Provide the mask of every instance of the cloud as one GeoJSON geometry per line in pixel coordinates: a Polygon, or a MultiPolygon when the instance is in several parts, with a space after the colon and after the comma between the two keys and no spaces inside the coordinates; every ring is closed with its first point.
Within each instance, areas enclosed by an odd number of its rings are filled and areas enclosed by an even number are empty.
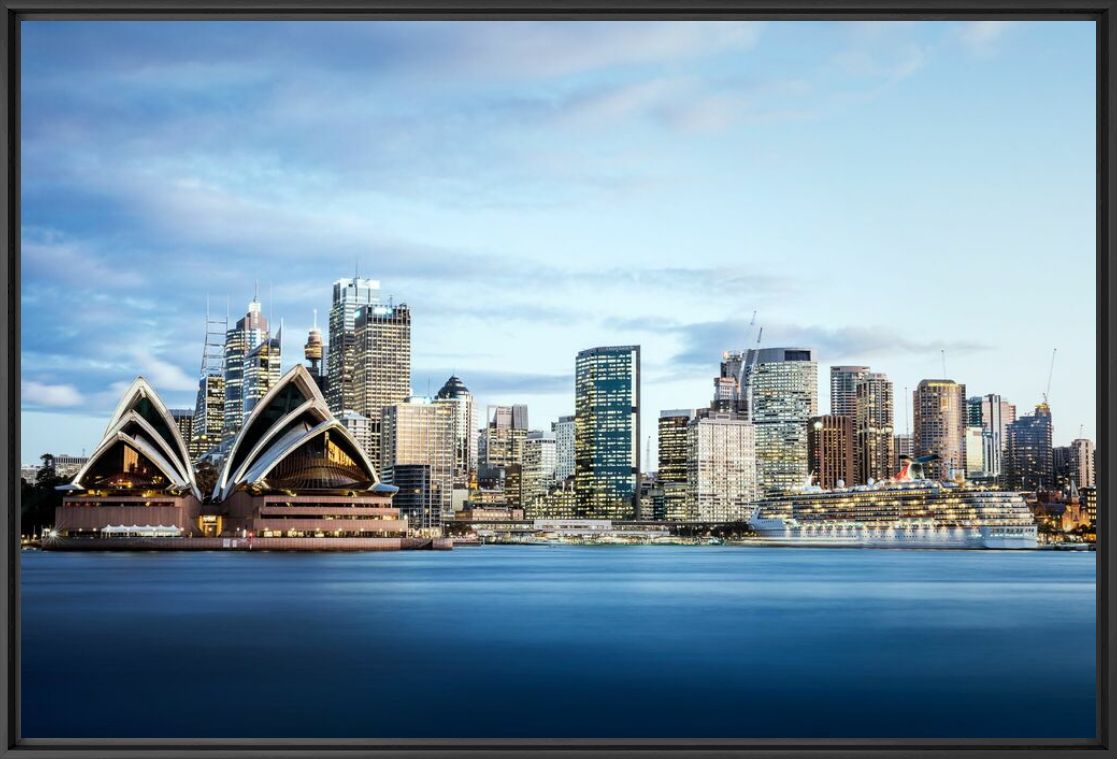
{"type": "Polygon", "coordinates": [[[1004,35],[1009,27],[1010,22],[1002,21],[985,20],[981,21],[965,22],[957,27],[956,38],[969,53],[977,57],[989,57],[995,54],[1004,35]]]}
{"type": "Polygon", "coordinates": [[[70,407],[81,405],[84,400],[83,395],[71,384],[48,384],[30,380],[26,380],[21,383],[21,406],[70,407]]]}
{"type": "Polygon", "coordinates": [[[418,369],[413,372],[413,386],[426,389],[428,377],[431,382],[432,395],[451,374],[456,374],[475,396],[490,398],[498,396],[569,394],[573,391],[574,379],[572,374],[523,373],[493,370],[445,369],[418,369]]]}
{"type": "Polygon", "coordinates": [[[148,351],[138,350],[133,353],[133,357],[141,373],[158,392],[171,391],[184,391],[195,390],[198,386],[198,380],[191,377],[179,366],[161,359],[148,351]]]}

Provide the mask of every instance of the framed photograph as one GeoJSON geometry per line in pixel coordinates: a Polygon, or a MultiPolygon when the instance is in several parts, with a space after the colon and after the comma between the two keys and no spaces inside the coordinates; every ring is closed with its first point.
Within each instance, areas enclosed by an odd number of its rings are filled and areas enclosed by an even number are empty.
{"type": "Polygon", "coordinates": [[[304,3],[4,0],[5,104],[4,410],[6,475],[5,756],[436,756],[464,750],[515,754],[824,756],[1111,752],[1112,568],[1108,520],[1112,398],[1113,1],[982,3],[719,2],[304,3]]]}

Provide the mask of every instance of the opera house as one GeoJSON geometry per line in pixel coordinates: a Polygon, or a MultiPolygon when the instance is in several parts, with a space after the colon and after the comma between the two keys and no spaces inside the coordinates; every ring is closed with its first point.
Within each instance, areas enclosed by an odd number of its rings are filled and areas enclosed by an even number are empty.
{"type": "Polygon", "coordinates": [[[372,464],[348,430],[332,415],[318,386],[304,365],[291,368],[254,406],[225,455],[209,498],[203,498],[185,443],[166,406],[142,376],[132,383],[114,414],[102,441],[72,482],[59,488],[67,492],[56,514],[56,547],[109,547],[105,541],[140,541],[150,547],[239,548],[334,550],[368,550],[415,547],[450,547],[407,538],[407,522],[391,504],[396,487],[381,484],[372,464]],[[75,539],[97,537],[97,542],[75,539]]]}

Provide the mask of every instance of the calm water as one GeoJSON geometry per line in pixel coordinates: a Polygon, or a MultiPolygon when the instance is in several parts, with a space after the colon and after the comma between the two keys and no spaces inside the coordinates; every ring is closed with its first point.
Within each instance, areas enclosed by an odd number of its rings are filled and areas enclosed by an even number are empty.
{"type": "Polygon", "coordinates": [[[329,554],[61,554],[23,553],[23,724],[25,737],[261,736],[410,737],[1092,737],[1094,733],[1094,554],[780,549],[776,548],[488,546],[435,553],[329,554]]]}

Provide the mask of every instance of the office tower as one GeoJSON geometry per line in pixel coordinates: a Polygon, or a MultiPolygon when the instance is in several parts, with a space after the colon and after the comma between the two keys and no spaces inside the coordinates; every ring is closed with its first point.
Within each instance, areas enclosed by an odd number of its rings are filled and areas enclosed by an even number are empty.
{"type": "MultiPolygon", "coordinates": [[[[899,457],[904,456],[912,457],[913,448],[912,435],[909,433],[902,433],[894,435],[894,445],[895,457],[898,463],[899,457]]],[[[896,470],[889,473],[891,477],[896,470]]]]}
{"type": "Polygon", "coordinates": [[[575,489],[579,516],[593,518],[632,519],[638,511],[640,464],[640,346],[614,346],[588,349],[577,353],[575,372],[575,489]]]}
{"type": "Polygon", "coordinates": [[[836,415],[825,415],[811,418],[808,424],[808,469],[814,476],[814,483],[824,489],[848,486],[855,483],[853,417],[836,415]]]}
{"type": "Polygon", "coordinates": [[[366,305],[357,308],[354,323],[353,353],[356,363],[351,373],[353,409],[369,418],[372,428],[372,449],[367,452],[374,466],[381,467],[379,444],[381,416],[382,410],[389,406],[405,403],[410,396],[411,370],[411,320],[409,308],[405,304],[395,305],[366,305]]]}
{"type": "Polygon", "coordinates": [[[375,280],[356,277],[351,279],[340,279],[334,282],[331,308],[329,315],[329,348],[327,354],[327,398],[330,410],[337,416],[346,409],[360,410],[356,399],[355,370],[357,365],[355,323],[358,309],[378,304],[380,282],[375,280]]]}
{"type": "Polygon", "coordinates": [[[658,423],[658,458],[657,479],[663,489],[664,509],[664,518],[673,521],[690,521],[697,518],[688,508],[688,430],[690,423],[695,417],[695,411],[691,409],[661,411],[658,423]]]}
{"type": "Polygon", "coordinates": [[[869,366],[831,366],[830,371],[830,415],[854,418],[856,414],[857,392],[857,385],[869,372],[869,366]]]}
{"type": "Polygon", "coordinates": [[[687,514],[698,521],[721,522],[743,521],[748,517],[751,505],[758,499],[758,491],[754,428],[751,422],[739,418],[738,413],[709,411],[695,417],[687,426],[687,514]]]}
{"type": "MultiPolygon", "coordinates": [[[[280,378],[282,330],[281,328],[274,337],[267,337],[252,349],[243,359],[243,381],[242,392],[243,398],[242,419],[246,419],[256,404],[280,378]]],[[[228,404],[228,393],[226,397],[228,404]]]]}
{"type": "Polygon", "coordinates": [[[479,467],[493,469],[522,464],[523,443],[528,431],[528,409],[526,405],[519,404],[510,406],[487,406],[487,422],[479,442],[479,467]]]}
{"type": "Polygon", "coordinates": [[[855,387],[854,400],[854,448],[855,482],[863,484],[870,480],[879,481],[892,477],[897,470],[897,457],[894,438],[894,399],[893,384],[885,374],[865,371],[860,376],[855,387]]]}
{"type": "Polygon", "coordinates": [[[251,352],[268,338],[269,330],[268,322],[261,310],[261,306],[255,294],[244,316],[235,322],[234,326],[225,332],[224,353],[224,380],[225,392],[224,435],[228,439],[237,433],[247,415],[244,389],[246,362],[251,352]]]}
{"type": "Polygon", "coordinates": [[[747,399],[743,391],[743,377],[749,353],[740,351],[727,351],[722,354],[722,359],[719,376],[714,379],[714,396],[711,406],[712,410],[722,412],[732,412],[747,417],[747,399]]]}
{"type": "Polygon", "coordinates": [[[556,442],[556,479],[560,481],[574,476],[574,442],[575,416],[560,416],[558,421],[552,423],[552,430],[555,434],[556,442]]]}
{"type": "Polygon", "coordinates": [[[437,393],[433,403],[449,405],[452,409],[454,445],[454,485],[458,488],[465,488],[469,486],[472,473],[476,470],[477,460],[476,439],[474,433],[476,426],[476,414],[473,395],[458,377],[451,375],[437,393]]]}
{"type": "Polygon", "coordinates": [[[372,447],[371,439],[373,432],[370,420],[365,416],[350,409],[343,412],[336,417],[346,429],[365,453],[372,447]]]}
{"type": "Polygon", "coordinates": [[[178,429],[180,435],[184,441],[190,441],[192,437],[192,429],[194,414],[194,409],[171,409],[170,411],[178,429]]]}
{"type": "Polygon", "coordinates": [[[1093,440],[1080,438],[1072,441],[1070,448],[1070,473],[1076,485],[1091,488],[1095,486],[1095,450],[1093,440]]]}
{"type": "Polygon", "coordinates": [[[746,403],[751,403],[751,418],[755,427],[756,449],[759,471],[759,482],[762,492],[788,491],[801,487],[808,473],[807,429],[809,419],[818,415],[818,395],[817,366],[813,348],[766,348],[748,352],[742,390],[746,403]]]}
{"type": "Polygon", "coordinates": [[[401,488],[393,498],[393,505],[408,517],[410,528],[428,531],[438,531],[444,519],[453,519],[452,493],[454,466],[454,439],[453,408],[446,404],[425,403],[414,399],[410,402],[383,407],[381,421],[382,481],[401,488]]]}
{"type": "Polygon", "coordinates": [[[308,366],[308,370],[320,390],[325,395],[326,391],[325,382],[326,378],[322,371],[323,345],[322,334],[317,325],[317,308],[313,312],[314,318],[313,325],[308,332],[307,341],[304,345],[304,356],[308,366]]]}
{"type": "Polygon", "coordinates": [[[940,459],[924,464],[924,474],[929,479],[948,479],[954,469],[960,471],[964,468],[965,385],[946,379],[924,379],[913,393],[914,430],[913,435],[914,456],[937,455],[940,459]]]}
{"type": "Polygon", "coordinates": [[[645,474],[641,480],[639,492],[640,504],[639,513],[640,519],[648,521],[663,521],[665,517],[665,510],[664,491],[661,483],[659,483],[656,477],[645,474]]]}
{"type": "Polygon", "coordinates": [[[221,444],[225,427],[225,387],[224,342],[228,327],[228,318],[221,319],[211,316],[207,300],[203,354],[195,406],[195,414],[191,427],[192,437],[188,444],[189,454],[195,461],[221,444]]]}
{"type": "Polygon", "coordinates": [[[967,425],[964,431],[964,470],[967,478],[985,477],[984,464],[985,433],[982,427],[967,425]]]}
{"type": "Polygon", "coordinates": [[[553,432],[537,431],[529,431],[523,441],[520,493],[520,504],[525,506],[537,499],[544,497],[555,480],[557,458],[556,453],[556,438],[553,432]]]}
{"type": "Polygon", "coordinates": [[[1052,438],[1053,428],[1051,411],[1047,403],[1036,404],[1035,414],[1022,416],[1008,426],[1005,456],[1006,485],[1009,489],[1038,491],[1052,489],[1054,485],[1054,470],[1052,438]]]}
{"type": "MultiPolygon", "coordinates": [[[[979,423],[983,430],[983,441],[982,454],[984,473],[990,477],[1002,477],[1004,473],[1003,457],[1007,442],[1007,428],[1016,418],[1016,407],[996,394],[988,394],[980,397],[980,413],[975,417],[972,412],[967,424],[979,423]]],[[[975,399],[971,398],[971,405],[975,399]]]]}

